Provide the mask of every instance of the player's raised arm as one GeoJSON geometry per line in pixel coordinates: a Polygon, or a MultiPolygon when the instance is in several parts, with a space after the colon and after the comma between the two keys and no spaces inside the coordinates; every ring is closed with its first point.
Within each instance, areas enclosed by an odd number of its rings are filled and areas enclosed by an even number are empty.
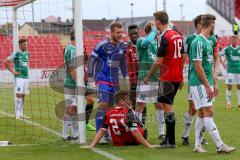
{"type": "Polygon", "coordinates": [[[154,27],[154,23],[151,27],[152,27],[151,30],[150,34],[142,41],[141,40],[141,45],[139,45],[143,48],[145,48],[149,46],[154,40],[158,32],[156,28],[154,27]]]}
{"type": "Polygon", "coordinates": [[[161,66],[163,63],[163,58],[166,53],[166,49],[168,46],[168,42],[166,38],[165,37],[161,37],[160,42],[160,46],[158,47],[157,54],[157,58],[155,62],[151,67],[147,75],[144,80],[145,83],[147,83],[155,72],[159,69],[157,68],[161,68],[158,66],[161,66]]]}

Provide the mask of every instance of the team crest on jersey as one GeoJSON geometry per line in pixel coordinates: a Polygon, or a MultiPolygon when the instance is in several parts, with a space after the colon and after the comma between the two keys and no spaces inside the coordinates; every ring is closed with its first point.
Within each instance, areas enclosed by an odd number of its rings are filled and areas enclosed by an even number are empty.
{"type": "Polygon", "coordinates": [[[114,49],[114,46],[113,45],[109,43],[110,44],[106,44],[104,47],[104,51],[108,54],[112,53],[114,49]]]}
{"type": "Polygon", "coordinates": [[[124,54],[124,51],[121,49],[119,49],[119,53],[120,55],[124,54]]]}

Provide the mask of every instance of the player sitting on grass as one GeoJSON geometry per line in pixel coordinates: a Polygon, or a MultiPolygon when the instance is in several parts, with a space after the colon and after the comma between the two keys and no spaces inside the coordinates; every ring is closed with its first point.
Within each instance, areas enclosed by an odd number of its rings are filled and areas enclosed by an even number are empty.
{"type": "Polygon", "coordinates": [[[111,134],[112,140],[113,145],[118,146],[143,144],[145,146],[149,148],[154,148],[158,146],[156,145],[152,145],[146,140],[147,134],[147,133],[142,124],[136,117],[132,108],[130,108],[131,104],[131,100],[129,96],[129,92],[127,91],[119,91],[116,95],[116,106],[112,109],[109,110],[106,114],[104,121],[103,120],[104,123],[97,133],[90,146],[85,146],[82,148],[91,148],[96,146],[100,139],[104,136],[105,132],[109,129],[111,134]]]}

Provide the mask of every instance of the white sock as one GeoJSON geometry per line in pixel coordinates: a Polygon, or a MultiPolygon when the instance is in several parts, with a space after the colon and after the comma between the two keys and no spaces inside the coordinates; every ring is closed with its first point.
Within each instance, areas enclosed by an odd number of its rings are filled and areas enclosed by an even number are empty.
{"type": "Polygon", "coordinates": [[[165,123],[164,110],[160,109],[162,110],[156,110],[156,116],[158,124],[158,135],[164,135],[165,124],[164,126],[165,123]]]}
{"type": "Polygon", "coordinates": [[[231,91],[227,89],[226,90],[226,98],[227,104],[231,104],[231,91]]]}
{"type": "Polygon", "coordinates": [[[23,116],[24,114],[23,113],[23,109],[24,107],[23,102],[20,108],[20,115],[23,116]]]}
{"type": "Polygon", "coordinates": [[[67,121],[62,121],[62,138],[67,139],[69,135],[68,133],[69,127],[69,125],[67,121]]]}
{"type": "Polygon", "coordinates": [[[203,141],[206,130],[205,126],[204,125],[200,132],[200,141],[202,144],[202,140],[203,141]]]}
{"type": "Polygon", "coordinates": [[[15,97],[15,112],[16,118],[18,116],[22,116],[21,114],[22,102],[23,104],[22,99],[22,98],[15,97]]]}
{"type": "Polygon", "coordinates": [[[221,146],[223,143],[220,137],[219,133],[215,124],[212,117],[205,117],[204,120],[204,124],[206,128],[206,129],[210,134],[215,143],[217,147],[221,146]]]}
{"type": "Polygon", "coordinates": [[[195,127],[195,147],[200,146],[201,146],[200,135],[200,133],[204,125],[204,121],[203,118],[198,117],[196,118],[195,127]]]}
{"type": "Polygon", "coordinates": [[[135,114],[138,119],[142,122],[142,113],[140,112],[136,112],[135,110],[135,114]]]}
{"type": "Polygon", "coordinates": [[[71,126],[69,116],[65,115],[63,116],[62,127],[62,138],[67,139],[69,135],[69,131],[71,126]]]}
{"type": "Polygon", "coordinates": [[[72,137],[74,138],[78,137],[78,126],[77,119],[73,117],[71,117],[72,119],[71,118],[71,123],[72,137]]]}
{"type": "Polygon", "coordinates": [[[187,138],[189,135],[190,130],[193,122],[193,118],[191,114],[190,116],[190,113],[186,112],[184,116],[184,131],[182,137],[187,138]]]}
{"type": "Polygon", "coordinates": [[[240,106],[240,90],[237,89],[237,96],[238,102],[238,106],[240,106]]]}

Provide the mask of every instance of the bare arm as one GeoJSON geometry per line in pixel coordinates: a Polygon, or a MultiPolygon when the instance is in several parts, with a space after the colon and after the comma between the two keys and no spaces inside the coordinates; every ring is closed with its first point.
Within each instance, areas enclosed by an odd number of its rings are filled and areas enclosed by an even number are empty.
{"type": "Polygon", "coordinates": [[[74,67],[69,67],[69,69],[71,76],[76,83],[76,68],[74,67]]]}
{"type": "Polygon", "coordinates": [[[92,148],[96,146],[96,145],[99,141],[104,135],[105,133],[105,129],[103,128],[101,128],[97,133],[94,138],[92,142],[89,146],[84,146],[81,148],[92,148]]]}
{"type": "Polygon", "coordinates": [[[214,66],[213,75],[215,85],[217,82],[217,78],[219,70],[220,62],[221,61],[220,58],[221,60],[219,53],[217,52],[218,53],[214,53],[214,66]]]}
{"type": "Polygon", "coordinates": [[[19,75],[19,73],[12,69],[11,66],[11,62],[7,57],[4,61],[4,64],[9,71],[14,75],[19,75]]]}
{"type": "MultiPolygon", "coordinates": [[[[187,54],[182,54],[182,67],[181,65],[182,71],[182,76],[184,73],[184,67],[187,54]]],[[[180,84],[179,88],[181,91],[184,85],[184,79],[180,84]]]]}
{"type": "Polygon", "coordinates": [[[153,75],[158,69],[162,64],[163,62],[163,57],[158,57],[155,63],[154,62],[150,69],[147,75],[144,80],[145,83],[147,83],[153,75]]]}
{"type": "Polygon", "coordinates": [[[139,133],[138,129],[134,129],[136,130],[131,131],[133,135],[139,143],[143,144],[145,147],[151,148],[152,145],[146,140],[144,138],[140,132],[139,133]]]}
{"type": "Polygon", "coordinates": [[[224,59],[221,57],[220,58],[220,62],[224,68],[224,69],[228,68],[226,66],[226,60],[222,60],[224,59]]]}

